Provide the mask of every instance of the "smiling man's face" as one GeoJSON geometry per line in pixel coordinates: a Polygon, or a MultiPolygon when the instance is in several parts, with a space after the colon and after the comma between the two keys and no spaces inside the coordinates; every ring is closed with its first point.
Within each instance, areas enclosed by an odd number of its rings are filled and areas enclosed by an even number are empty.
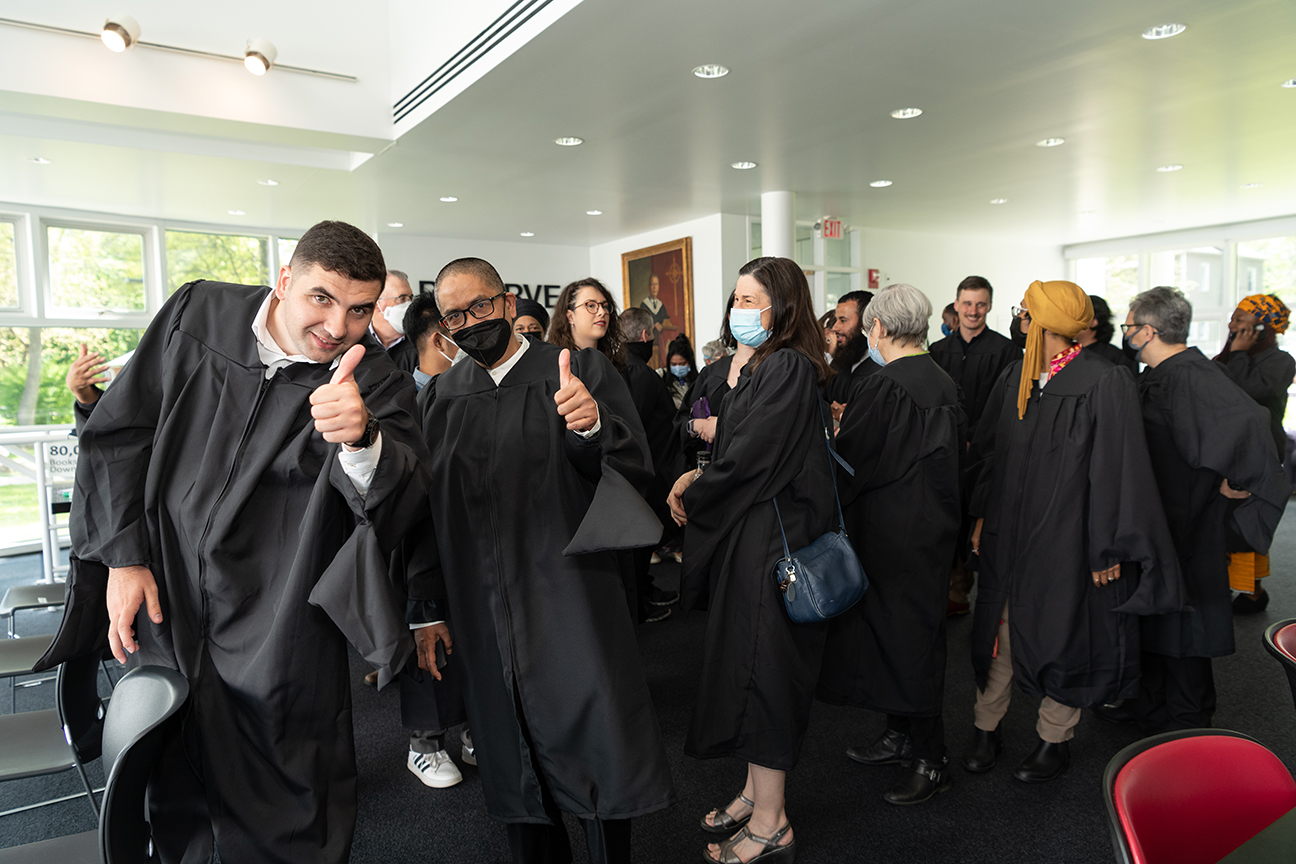
{"type": "Polygon", "coordinates": [[[290,353],[303,355],[315,362],[330,363],[359,341],[368,329],[378,297],[383,289],[381,281],[363,282],[351,279],[337,272],[325,270],[314,264],[306,264],[294,269],[288,265],[282,268],[275,294],[277,302],[272,309],[268,325],[271,333],[282,349],[290,353]]]}

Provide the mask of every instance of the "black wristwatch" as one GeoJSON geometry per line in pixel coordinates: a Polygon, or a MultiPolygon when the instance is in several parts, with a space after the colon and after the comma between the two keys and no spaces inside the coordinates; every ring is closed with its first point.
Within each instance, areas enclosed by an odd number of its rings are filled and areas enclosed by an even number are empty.
{"type": "Polygon", "coordinates": [[[371,447],[374,443],[379,433],[379,420],[371,413],[369,413],[364,433],[360,439],[347,446],[357,449],[365,449],[371,447]]]}

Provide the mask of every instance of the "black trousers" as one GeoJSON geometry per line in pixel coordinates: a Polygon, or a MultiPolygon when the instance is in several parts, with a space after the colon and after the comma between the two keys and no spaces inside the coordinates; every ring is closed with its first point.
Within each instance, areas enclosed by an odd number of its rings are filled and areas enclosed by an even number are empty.
{"type": "Polygon", "coordinates": [[[943,720],[941,715],[926,717],[915,717],[887,714],[887,728],[899,732],[909,735],[913,743],[913,754],[916,759],[939,762],[945,757],[945,748],[943,720]]]}
{"type": "MultiPolygon", "coordinates": [[[[512,823],[507,826],[509,847],[515,864],[571,864],[573,857],[569,838],[561,813],[554,802],[542,775],[540,775],[544,811],[553,824],[512,823]]],[[[591,864],[629,864],[631,844],[631,820],[580,819],[591,864]]]]}
{"type": "Polygon", "coordinates": [[[1194,657],[1176,658],[1144,651],[1141,658],[1141,692],[1136,710],[1143,715],[1144,722],[1155,729],[1166,731],[1210,727],[1216,707],[1216,692],[1211,658],[1194,657]]]}

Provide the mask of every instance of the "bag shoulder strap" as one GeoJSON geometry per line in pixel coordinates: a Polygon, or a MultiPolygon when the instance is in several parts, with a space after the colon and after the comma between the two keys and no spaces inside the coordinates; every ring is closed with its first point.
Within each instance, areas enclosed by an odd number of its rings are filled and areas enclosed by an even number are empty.
{"type": "MultiPolygon", "coordinates": [[[[854,469],[849,464],[831,445],[831,437],[823,410],[823,401],[816,392],[815,398],[820,412],[821,426],[828,455],[828,461],[830,477],[832,481],[837,511],[839,519],[839,530],[843,535],[847,535],[844,517],[836,482],[834,461],[840,465],[850,476],[854,476],[854,469]]],[[[777,494],[772,498],[780,530],[785,558],[791,557],[777,501],[777,494]]]]}

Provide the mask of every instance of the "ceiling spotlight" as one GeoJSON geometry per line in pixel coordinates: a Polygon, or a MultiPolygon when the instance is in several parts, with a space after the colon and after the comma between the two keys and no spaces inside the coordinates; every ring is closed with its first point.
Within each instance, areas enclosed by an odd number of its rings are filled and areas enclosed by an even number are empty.
{"type": "Polygon", "coordinates": [[[731,164],[732,168],[740,170],[749,170],[757,167],[757,163],[750,161],[739,161],[731,164]]]}
{"type": "Polygon", "coordinates": [[[29,157],[29,161],[35,164],[44,165],[51,164],[51,160],[44,157],[29,157]]]}
{"type": "Polygon", "coordinates": [[[400,222],[388,222],[386,227],[395,228],[399,228],[404,227],[404,223],[400,222]]]}
{"type": "Polygon", "coordinates": [[[438,199],[442,202],[447,203],[453,203],[458,201],[458,198],[454,196],[442,196],[438,199]]]}
{"type": "Polygon", "coordinates": [[[273,187],[279,185],[278,181],[271,179],[261,179],[257,180],[258,184],[269,187],[273,187]]]}
{"type": "Polygon", "coordinates": [[[555,139],[554,143],[560,146],[564,146],[568,147],[581,145],[583,143],[583,139],[576,137],[560,137],[555,139]]]}
{"type": "Polygon", "coordinates": [[[116,53],[120,53],[132,47],[138,40],[141,32],[141,28],[134,18],[128,15],[116,15],[105,20],[100,36],[102,42],[110,50],[116,53]]]}
{"type": "Polygon", "coordinates": [[[876,188],[884,188],[893,185],[893,181],[887,180],[878,180],[870,182],[869,186],[876,188]]]}
{"type": "Polygon", "coordinates": [[[1168,164],[1157,167],[1157,171],[1161,173],[1169,173],[1181,170],[1184,166],[1181,164],[1168,164]]]}
{"type": "Polygon", "coordinates": [[[704,79],[714,79],[723,77],[729,73],[729,69],[723,65],[713,64],[706,64],[694,68],[692,71],[695,76],[704,79]]]}
{"type": "Polygon", "coordinates": [[[1187,28],[1186,24],[1178,23],[1169,23],[1150,27],[1141,34],[1145,40],[1158,40],[1170,38],[1184,32],[1187,28]]]}
{"type": "Polygon", "coordinates": [[[603,215],[603,211],[595,209],[593,210],[587,210],[585,215],[592,216],[596,216],[603,215]]]}
{"type": "Polygon", "coordinates": [[[521,232],[519,236],[526,237],[533,237],[535,236],[534,232],[525,231],[527,232],[521,232]]]}
{"type": "Polygon", "coordinates": [[[922,109],[916,108],[905,108],[892,111],[889,116],[898,119],[909,119],[917,117],[923,113],[922,109]]]}
{"type": "Polygon", "coordinates": [[[1008,199],[1004,198],[995,198],[991,199],[989,203],[993,205],[999,205],[1007,203],[1008,199]]]}
{"type": "Polygon", "coordinates": [[[1036,142],[1036,147],[1049,148],[1059,146],[1065,143],[1065,139],[1060,137],[1051,137],[1036,142]]]}
{"type": "Polygon", "coordinates": [[[1239,188],[1246,189],[1251,189],[1260,187],[1263,184],[1259,182],[1249,182],[1251,183],[1242,184],[1239,188]]]}
{"type": "Polygon", "coordinates": [[[264,38],[255,37],[249,39],[246,46],[244,62],[245,68],[254,75],[261,76],[271,69],[277,56],[277,50],[273,44],[264,38]]]}
{"type": "Polygon", "coordinates": [[[1296,88],[1296,77],[1282,82],[1281,87],[1291,89],[1296,88]]]}
{"type": "Polygon", "coordinates": [[[245,211],[236,209],[227,210],[227,213],[232,216],[242,216],[246,215],[245,211]]]}

